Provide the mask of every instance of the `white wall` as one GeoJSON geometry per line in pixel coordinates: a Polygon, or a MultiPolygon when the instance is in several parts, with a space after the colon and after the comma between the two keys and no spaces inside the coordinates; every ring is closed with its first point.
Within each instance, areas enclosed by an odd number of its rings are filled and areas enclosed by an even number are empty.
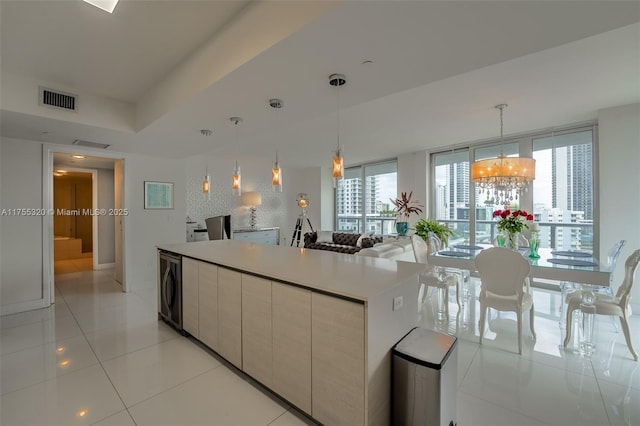
{"type": "MultiPolygon", "coordinates": [[[[610,247],[619,239],[627,239],[626,245],[621,253],[615,273],[616,287],[624,277],[624,262],[631,253],[640,247],[640,226],[638,222],[640,218],[640,148],[640,103],[601,110],[598,115],[599,127],[599,143],[598,147],[599,163],[599,185],[600,251],[601,257],[605,257],[610,247]]],[[[634,313],[640,312],[640,282],[635,283],[632,293],[632,301],[636,307],[634,313]]],[[[636,281],[640,279],[637,274],[636,281]]]]}
{"type": "Polygon", "coordinates": [[[3,72],[1,76],[2,100],[2,106],[3,110],[38,116],[56,120],[61,120],[130,132],[134,127],[133,117],[135,117],[134,108],[132,104],[94,95],[88,92],[84,92],[55,83],[50,84],[39,79],[35,79],[24,75],[3,72]],[[43,86],[48,88],[78,95],[77,112],[72,112],[39,105],[38,100],[39,86],[43,86]]]}
{"type": "MultiPolygon", "coordinates": [[[[156,245],[162,243],[183,242],[185,237],[184,220],[186,216],[185,190],[186,186],[184,161],[154,158],[147,156],[122,154],[125,161],[125,206],[130,214],[124,218],[124,231],[126,236],[125,257],[125,272],[129,291],[156,285],[157,269],[156,245]],[[175,206],[174,210],[145,210],[143,202],[143,184],[145,180],[174,182],[175,206]]],[[[3,216],[0,225],[0,245],[2,250],[0,292],[2,313],[39,308],[43,303],[43,216],[3,216]]],[[[43,144],[39,142],[2,138],[0,143],[1,175],[0,207],[5,209],[22,208],[43,209],[43,144]]]]}
{"type": "MultiPolygon", "coordinates": [[[[232,195],[231,184],[231,179],[234,161],[226,159],[220,159],[208,156],[189,157],[185,162],[186,166],[186,213],[181,219],[181,225],[183,230],[182,241],[186,241],[186,216],[206,227],[205,218],[221,215],[232,214],[232,229],[249,228],[249,208],[241,204],[241,197],[232,195]],[[207,168],[211,179],[211,186],[210,195],[202,194],[202,182],[207,168]]],[[[299,175],[282,165],[283,175],[283,193],[272,192],[271,181],[271,170],[273,162],[265,160],[256,160],[252,161],[244,160],[239,163],[241,169],[242,185],[242,192],[256,191],[262,194],[262,205],[257,207],[257,227],[280,227],[280,244],[290,243],[290,234],[293,230],[297,213],[292,217],[295,205],[295,186],[299,179],[299,175]]]]}
{"type": "Polygon", "coordinates": [[[421,151],[416,153],[400,155],[398,158],[397,191],[399,196],[403,192],[409,192],[413,191],[413,195],[412,199],[418,201],[424,206],[422,215],[410,217],[412,224],[420,218],[425,218],[428,211],[428,201],[427,178],[429,174],[427,167],[427,155],[426,151],[421,151]]]}
{"type": "Polygon", "coordinates": [[[127,286],[129,291],[134,291],[141,288],[153,287],[157,286],[157,251],[155,247],[159,244],[184,242],[186,237],[185,222],[186,214],[186,185],[185,160],[174,160],[138,155],[126,155],[125,160],[125,208],[129,208],[129,214],[126,218],[124,228],[126,243],[124,254],[127,286]],[[174,210],[150,210],[144,209],[144,181],[172,182],[174,186],[174,210]]]}
{"type": "MultiPolygon", "coordinates": [[[[115,262],[115,216],[98,216],[98,264],[110,264],[115,262]]],[[[109,210],[114,208],[114,171],[111,169],[98,169],[97,185],[98,189],[97,208],[109,210]]]]}
{"type": "MultiPolygon", "coordinates": [[[[42,216],[16,216],[4,214],[0,223],[0,244],[2,248],[0,286],[0,297],[2,306],[25,304],[41,300],[43,295],[42,286],[43,273],[42,250],[42,216]]],[[[42,209],[42,145],[14,139],[0,138],[1,166],[0,209],[42,209]]]]}

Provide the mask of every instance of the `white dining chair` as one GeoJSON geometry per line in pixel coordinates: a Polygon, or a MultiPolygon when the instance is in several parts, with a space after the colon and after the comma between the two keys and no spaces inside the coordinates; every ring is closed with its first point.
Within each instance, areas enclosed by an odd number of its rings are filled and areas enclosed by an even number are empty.
{"type": "MultiPolygon", "coordinates": [[[[629,302],[631,297],[630,293],[634,280],[636,270],[640,261],[640,248],[630,255],[625,262],[625,277],[615,296],[596,293],[594,303],[596,310],[596,314],[603,315],[613,315],[618,317],[626,340],[627,345],[635,361],[638,361],[638,355],[634,349],[632,344],[628,321],[630,314],[629,302]]],[[[568,296],[567,301],[566,326],[566,334],[564,342],[564,347],[566,348],[571,338],[571,332],[573,312],[579,309],[582,302],[582,297],[580,292],[574,292],[568,296]]]]}
{"type": "Polygon", "coordinates": [[[501,311],[514,311],[517,317],[518,353],[522,354],[522,312],[529,310],[530,327],[533,338],[536,338],[534,326],[534,307],[533,300],[528,283],[525,279],[529,274],[531,269],[530,263],[519,252],[500,247],[492,247],[482,251],[475,257],[475,264],[481,280],[479,329],[480,335],[479,341],[481,345],[485,330],[486,314],[489,307],[501,311]]]}
{"type": "MultiPolygon", "coordinates": [[[[459,293],[459,281],[456,275],[447,273],[443,268],[429,266],[420,276],[420,287],[418,299],[418,305],[419,309],[424,302],[426,287],[434,287],[440,292],[444,293],[442,302],[444,305],[444,311],[448,317],[448,298],[449,286],[456,286],[456,297],[458,305],[460,308],[459,293]]],[[[428,261],[429,247],[425,241],[421,236],[414,234],[411,238],[415,261],[423,264],[428,265],[428,261]]]]}

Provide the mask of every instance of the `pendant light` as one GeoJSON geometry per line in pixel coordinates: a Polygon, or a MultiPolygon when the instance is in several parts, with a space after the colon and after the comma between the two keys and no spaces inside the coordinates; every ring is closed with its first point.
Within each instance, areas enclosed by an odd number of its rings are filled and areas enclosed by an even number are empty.
{"type": "MultiPolygon", "coordinates": [[[[233,171],[232,180],[232,191],[233,195],[239,196],[242,194],[241,183],[241,170],[236,159],[235,166],[233,171]]],[[[236,139],[236,147],[238,147],[238,124],[242,122],[242,118],[238,117],[231,117],[230,120],[235,125],[236,139]]]]}
{"type": "MultiPolygon", "coordinates": [[[[202,192],[210,197],[211,185],[211,178],[209,174],[208,173],[208,167],[206,164],[206,159],[205,161],[205,175],[202,184],[202,192]]],[[[207,137],[212,135],[212,131],[208,129],[201,129],[200,131],[203,136],[207,136],[207,137]]]]}
{"type": "MultiPolygon", "coordinates": [[[[276,157],[274,165],[272,169],[272,188],[273,192],[282,192],[283,188],[282,177],[282,171],[279,165],[277,149],[276,152],[276,157]]],[[[283,107],[283,101],[279,99],[271,99],[268,104],[277,111],[283,107]]]]}
{"type": "Polygon", "coordinates": [[[535,159],[524,157],[508,157],[503,154],[503,111],[507,106],[507,104],[499,104],[494,107],[500,111],[500,152],[499,157],[482,160],[478,160],[471,164],[471,179],[480,189],[480,194],[486,190],[489,194],[493,191],[494,203],[501,205],[508,205],[514,201],[514,197],[513,193],[515,190],[515,200],[517,200],[519,192],[527,190],[528,186],[535,178],[535,159]]]}
{"type": "Polygon", "coordinates": [[[346,83],[346,79],[344,75],[340,74],[333,74],[329,76],[329,81],[330,85],[336,87],[337,111],[336,116],[337,144],[337,148],[332,158],[332,174],[334,182],[334,188],[336,187],[339,180],[344,178],[344,159],[342,155],[342,148],[340,144],[340,137],[339,135],[340,131],[339,108],[339,88],[346,83]]]}

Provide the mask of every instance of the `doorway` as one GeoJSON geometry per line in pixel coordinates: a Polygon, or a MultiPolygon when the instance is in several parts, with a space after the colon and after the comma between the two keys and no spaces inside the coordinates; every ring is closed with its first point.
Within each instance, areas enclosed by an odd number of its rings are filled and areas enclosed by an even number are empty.
{"type": "Polygon", "coordinates": [[[54,263],[54,274],[88,271],[94,269],[95,260],[94,253],[94,239],[97,247],[97,235],[94,235],[94,211],[97,207],[97,196],[94,192],[94,185],[97,181],[97,170],[83,169],[69,169],[55,168],[53,174],[53,193],[54,229],[53,233],[54,263]]]}
{"type": "MultiPolygon", "coordinates": [[[[62,169],[71,172],[93,172],[91,197],[92,202],[86,218],[90,218],[92,231],[90,250],[82,237],[83,257],[90,251],[92,260],[92,270],[112,269],[115,280],[122,285],[122,290],[126,292],[127,288],[124,253],[126,242],[124,230],[127,221],[125,216],[118,217],[111,214],[116,208],[125,210],[125,181],[126,161],[122,154],[96,152],[91,149],[44,144],[43,149],[43,187],[43,206],[53,213],[44,217],[43,228],[43,300],[46,306],[54,302],[55,264],[54,234],[61,231],[54,224],[55,213],[54,204],[54,170],[62,169]]],[[[78,193],[77,186],[75,196],[86,197],[78,193]]],[[[78,218],[82,216],[82,208],[79,209],[78,218]]],[[[73,229],[73,225],[66,224],[67,228],[73,229]]]]}

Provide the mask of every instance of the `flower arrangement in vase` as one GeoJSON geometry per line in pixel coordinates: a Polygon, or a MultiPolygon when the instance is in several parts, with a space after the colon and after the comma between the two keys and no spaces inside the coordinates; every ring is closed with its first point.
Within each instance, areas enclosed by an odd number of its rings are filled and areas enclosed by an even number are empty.
{"type": "Polygon", "coordinates": [[[409,219],[411,214],[418,214],[423,212],[422,208],[423,208],[419,201],[412,200],[412,190],[407,196],[407,192],[402,192],[400,198],[390,199],[395,208],[397,214],[396,223],[396,230],[398,235],[405,236],[408,234],[409,224],[409,219]]]}
{"type": "Polygon", "coordinates": [[[493,218],[500,217],[497,223],[497,230],[503,233],[503,235],[498,237],[497,241],[499,246],[505,246],[505,242],[508,248],[516,250],[518,249],[518,236],[525,228],[529,228],[527,221],[533,221],[534,219],[533,215],[523,210],[516,210],[512,212],[508,209],[503,210],[497,210],[493,212],[493,218]]]}

